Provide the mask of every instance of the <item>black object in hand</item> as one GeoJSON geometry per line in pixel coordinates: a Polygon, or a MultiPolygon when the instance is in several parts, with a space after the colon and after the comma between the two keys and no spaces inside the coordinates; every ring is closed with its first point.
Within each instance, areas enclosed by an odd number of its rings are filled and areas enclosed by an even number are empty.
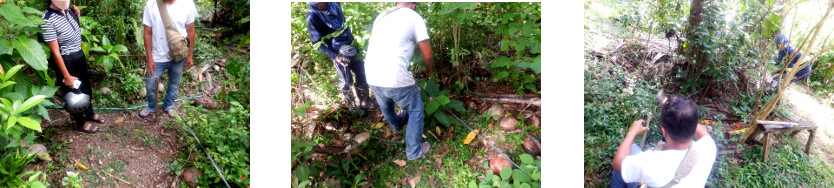
{"type": "Polygon", "coordinates": [[[355,59],[357,54],[357,50],[351,46],[349,45],[344,45],[339,48],[339,50],[338,54],[336,58],[342,63],[346,65],[350,65],[355,59]]]}

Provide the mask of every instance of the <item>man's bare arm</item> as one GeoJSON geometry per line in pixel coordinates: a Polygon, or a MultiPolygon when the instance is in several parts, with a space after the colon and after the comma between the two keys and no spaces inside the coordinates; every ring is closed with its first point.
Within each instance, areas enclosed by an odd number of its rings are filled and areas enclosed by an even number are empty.
{"type": "Polygon", "coordinates": [[[423,59],[423,61],[426,67],[423,71],[426,76],[428,77],[431,72],[433,72],[434,67],[433,56],[433,52],[431,48],[430,41],[429,39],[418,42],[418,44],[422,53],[423,59]]]}
{"type": "Polygon", "coordinates": [[[631,151],[631,146],[637,134],[650,130],[648,129],[650,128],[642,126],[644,120],[640,120],[633,122],[633,123],[623,141],[619,146],[617,151],[614,157],[612,166],[616,172],[621,172],[622,163],[625,158],[630,155],[631,151]]]}
{"type": "Polygon", "coordinates": [[[147,73],[150,77],[153,73],[155,66],[155,62],[153,61],[152,50],[152,28],[146,25],[144,25],[144,29],[143,36],[146,55],[146,61],[147,61],[146,65],[147,73]]]}

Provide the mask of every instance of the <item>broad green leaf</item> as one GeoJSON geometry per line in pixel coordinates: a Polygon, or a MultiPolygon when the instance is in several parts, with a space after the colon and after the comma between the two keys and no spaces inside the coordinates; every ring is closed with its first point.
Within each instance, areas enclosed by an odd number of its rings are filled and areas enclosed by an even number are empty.
{"type": "Polygon", "coordinates": [[[465,112],[464,104],[460,101],[456,100],[452,100],[446,105],[449,107],[456,110],[457,112],[461,113],[465,112]]]}
{"type": "Polygon", "coordinates": [[[436,83],[432,82],[434,81],[431,81],[427,82],[425,89],[429,97],[434,97],[439,95],[439,88],[436,83]]]}
{"type": "Polygon", "coordinates": [[[82,42],[81,47],[83,52],[85,56],[89,61],[90,58],[89,52],[90,50],[89,43],[85,42],[82,42]]]}
{"type": "Polygon", "coordinates": [[[531,188],[529,184],[526,183],[522,183],[520,187],[521,188],[531,188]]]}
{"type": "Polygon", "coordinates": [[[110,56],[102,56],[101,58],[103,59],[101,63],[103,64],[100,64],[104,67],[105,71],[109,71],[113,67],[114,59],[110,56]]]}
{"type": "Polygon", "coordinates": [[[7,82],[2,82],[4,83],[0,84],[0,89],[7,87],[16,83],[13,81],[5,81],[7,82]]]}
{"type": "Polygon", "coordinates": [[[532,64],[529,62],[521,61],[517,61],[515,64],[516,67],[524,69],[530,68],[528,67],[532,64]]]}
{"type": "Polygon", "coordinates": [[[7,93],[2,96],[4,97],[11,100],[18,101],[22,101],[26,99],[26,96],[27,95],[16,92],[10,92],[12,93],[7,93]]]}
{"type": "Polygon", "coordinates": [[[15,116],[9,116],[9,118],[7,120],[6,127],[7,125],[6,130],[8,130],[17,123],[17,117],[15,116]]]}
{"type": "Polygon", "coordinates": [[[105,52],[107,51],[100,46],[96,46],[89,49],[91,51],[103,53],[107,53],[105,52]]]}
{"type": "Polygon", "coordinates": [[[538,181],[539,181],[541,177],[541,173],[539,172],[535,172],[531,175],[533,179],[533,180],[538,181]]]}
{"type": "Polygon", "coordinates": [[[452,120],[446,113],[442,111],[437,111],[439,112],[434,113],[434,117],[442,124],[446,126],[447,126],[451,125],[453,121],[452,120]]]}
{"type": "Polygon", "coordinates": [[[468,185],[469,188],[478,188],[478,187],[475,180],[472,180],[468,185]]]}
{"type": "Polygon", "coordinates": [[[504,167],[500,172],[501,179],[504,180],[509,180],[510,176],[511,178],[512,171],[512,167],[504,167]]]}
{"type": "Polygon", "coordinates": [[[4,74],[2,79],[5,81],[10,79],[23,67],[22,63],[21,65],[17,65],[11,68],[4,74]]]}
{"type": "Polygon", "coordinates": [[[29,184],[30,188],[46,188],[46,187],[42,182],[38,181],[34,182],[33,181],[30,185],[29,184]]]}
{"type": "Polygon", "coordinates": [[[450,102],[450,100],[447,96],[443,95],[439,95],[441,96],[436,97],[437,101],[441,103],[440,104],[445,106],[446,105],[450,102]]]}
{"type": "Polygon", "coordinates": [[[107,36],[106,35],[102,37],[102,46],[109,46],[111,45],[109,40],[107,36]]]}
{"type": "Polygon", "coordinates": [[[18,109],[18,113],[20,113],[27,110],[31,108],[35,105],[40,103],[46,96],[42,95],[38,95],[31,97],[24,102],[23,103],[20,109],[18,109]]]}
{"type": "Polygon", "coordinates": [[[8,3],[4,5],[0,5],[0,15],[11,24],[16,25],[26,26],[30,25],[30,24],[29,20],[25,18],[25,17],[22,13],[20,8],[19,7],[9,3],[8,3]]]}
{"type": "MultiPolygon", "coordinates": [[[[20,145],[19,140],[15,139],[10,139],[10,140],[8,144],[5,148],[9,148],[20,147],[20,145]]],[[[11,127],[9,125],[9,127],[7,129],[11,127]]]]}
{"type": "Polygon", "coordinates": [[[510,62],[509,58],[505,56],[501,56],[493,63],[492,63],[491,67],[494,68],[504,67],[508,65],[510,62]]]}
{"type": "Polygon", "coordinates": [[[514,182],[528,182],[530,181],[528,176],[525,173],[518,169],[514,169],[512,173],[512,177],[514,180],[514,182]]]}
{"type": "Polygon", "coordinates": [[[493,82],[496,82],[502,79],[507,77],[508,75],[509,77],[509,73],[505,71],[502,71],[500,72],[494,76],[493,82]]]}
{"type": "MultiPolygon", "coordinates": [[[[16,119],[18,123],[19,123],[25,127],[40,132],[42,132],[41,128],[40,123],[39,123],[31,118],[27,117],[22,117],[16,119]]],[[[15,116],[10,116],[13,117],[15,116]]]]}
{"type": "Polygon", "coordinates": [[[541,57],[540,55],[535,58],[533,63],[529,65],[529,68],[536,72],[536,74],[541,74],[541,57]]]}
{"type": "Polygon", "coordinates": [[[113,47],[112,45],[104,45],[100,46],[107,52],[104,53],[107,53],[111,51],[112,51],[113,47]]]}
{"type": "Polygon", "coordinates": [[[47,69],[47,62],[46,55],[37,40],[28,37],[24,35],[18,35],[16,39],[12,41],[12,45],[21,55],[26,62],[31,66],[37,70],[41,71],[47,69]]]}
{"type": "Polygon", "coordinates": [[[109,51],[113,52],[111,51],[120,52],[124,52],[129,50],[123,45],[114,45],[112,49],[109,51]]]}
{"type": "Polygon", "coordinates": [[[38,106],[37,109],[38,115],[39,115],[46,119],[46,120],[51,122],[51,119],[46,108],[42,106],[38,106]]]}
{"type": "Polygon", "coordinates": [[[426,107],[426,109],[427,115],[431,115],[436,111],[437,111],[440,106],[440,104],[436,101],[431,101],[426,107]]]}
{"type": "Polygon", "coordinates": [[[24,12],[33,14],[38,15],[43,15],[44,13],[36,9],[29,7],[23,7],[21,10],[24,12]]]}
{"type": "Polygon", "coordinates": [[[525,153],[520,155],[520,158],[523,164],[532,164],[534,163],[534,159],[533,158],[530,154],[525,153]]]}
{"type": "Polygon", "coordinates": [[[0,38],[0,55],[7,54],[7,55],[11,55],[14,49],[9,41],[2,38],[0,38]]]}

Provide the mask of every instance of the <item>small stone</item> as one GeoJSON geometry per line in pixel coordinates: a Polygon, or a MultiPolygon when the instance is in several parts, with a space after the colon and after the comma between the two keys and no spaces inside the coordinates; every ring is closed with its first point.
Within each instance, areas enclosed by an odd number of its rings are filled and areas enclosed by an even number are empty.
{"type": "Polygon", "coordinates": [[[104,95],[109,95],[111,91],[108,87],[102,87],[100,90],[100,92],[104,95]]]}
{"type": "Polygon", "coordinates": [[[214,71],[220,71],[220,67],[218,65],[214,65],[213,68],[214,71]]]}
{"type": "Polygon", "coordinates": [[[537,130],[538,129],[540,128],[540,118],[537,116],[532,116],[528,118],[527,117],[526,121],[525,121],[528,126],[531,125],[535,126],[537,130]]]}
{"type": "Polygon", "coordinates": [[[359,144],[360,144],[368,140],[370,136],[370,134],[366,132],[364,132],[355,136],[354,140],[359,144]]]}
{"type": "Polygon", "coordinates": [[[166,91],[164,90],[165,88],[164,86],[161,82],[161,80],[158,84],[158,86],[157,90],[158,88],[157,92],[162,91],[166,91]]]}
{"type": "Polygon", "coordinates": [[[503,107],[502,107],[498,105],[494,105],[490,107],[485,113],[489,114],[493,116],[493,120],[499,120],[504,114],[505,113],[503,107]]]}
{"type": "Polygon", "coordinates": [[[528,134],[525,140],[522,144],[525,151],[527,153],[535,157],[536,156],[541,156],[541,143],[536,139],[529,135],[528,134]]]}
{"type": "Polygon", "coordinates": [[[515,129],[517,124],[518,124],[518,120],[517,120],[511,116],[509,116],[502,118],[499,122],[499,124],[502,128],[504,130],[511,130],[515,129]]]}
{"type": "Polygon", "coordinates": [[[510,160],[503,156],[497,156],[490,160],[490,169],[495,175],[499,175],[500,177],[500,172],[503,168],[512,166],[510,160]]]}
{"type": "Polygon", "coordinates": [[[146,96],[147,92],[147,90],[143,88],[141,89],[139,89],[139,95],[142,96],[146,96]]]}
{"type": "Polygon", "coordinates": [[[47,151],[46,147],[44,145],[40,144],[34,144],[32,145],[27,147],[27,151],[28,149],[31,153],[35,153],[38,159],[45,161],[52,161],[52,159],[47,151]]]}
{"type": "Polygon", "coordinates": [[[193,167],[190,168],[186,169],[185,169],[182,176],[183,180],[184,181],[190,185],[194,184],[198,179],[198,177],[202,175],[200,171],[197,169],[193,167]]]}

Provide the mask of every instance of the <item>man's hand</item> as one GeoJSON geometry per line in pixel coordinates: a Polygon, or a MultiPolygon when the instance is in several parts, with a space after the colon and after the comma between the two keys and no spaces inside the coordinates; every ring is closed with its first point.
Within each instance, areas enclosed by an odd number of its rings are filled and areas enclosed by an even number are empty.
{"type": "Polygon", "coordinates": [[[194,62],[193,64],[193,58],[194,57],[191,56],[187,57],[186,62],[185,69],[189,69],[193,66],[194,62]]]}
{"type": "Polygon", "coordinates": [[[64,78],[64,84],[70,88],[73,89],[77,89],[72,87],[74,86],[73,84],[77,79],[78,78],[73,76],[69,76],[64,78]]]}
{"type": "Polygon", "coordinates": [[[644,122],[645,121],[641,119],[641,120],[634,121],[630,127],[629,130],[628,134],[638,135],[637,134],[650,130],[649,129],[649,127],[645,127],[643,126],[644,122]]]}
{"type": "Polygon", "coordinates": [[[81,16],[81,12],[76,5],[73,5],[73,9],[75,12],[79,17],[81,16]]]}
{"type": "Polygon", "coordinates": [[[423,78],[427,79],[432,75],[430,74],[434,71],[427,67],[425,68],[423,68],[421,72],[421,78],[423,78]]]}
{"type": "Polygon", "coordinates": [[[348,64],[343,63],[340,59],[341,58],[336,58],[332,60],[338,63],[338,64],[344,67],[348,67],[348,64]]]}
{"type": "Polygon", "coordinates": [[[153,60],[154,59],[148,59],[146,66],[147,74],[148,76],[152,76],[154,75],[155,63],[153,60]]]}

